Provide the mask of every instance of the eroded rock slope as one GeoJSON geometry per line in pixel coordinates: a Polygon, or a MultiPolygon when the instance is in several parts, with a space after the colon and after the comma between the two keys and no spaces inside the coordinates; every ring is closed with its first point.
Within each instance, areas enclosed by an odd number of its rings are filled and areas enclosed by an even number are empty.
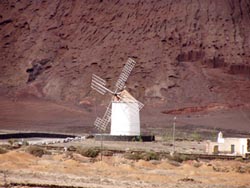
{"type": "Polygon", "coordinates": [[[187,106],[207,105],[211,103],[231,103],[241,104],[250,102],[250,35],[250,0],[229,0],[177,1],[173,0],[147,1],[124,1],[114,0],[85,1],[79,0],[69,1],[59,0],[51,1],[45,0],[33,1],[1,0],[0,6],[0,85],[2,93],[18,98],[29,95],[57,101],[64,101],[77,104],[82,100],[89,100],[97,96],[90,88],[91,74],[95,73],[108,81],[110,87],[113,86],[128,56],[133,58],[138,62],[127,84],[128,88],[134,96],[150,104],[162,104],[172,108],[187,106]]]}

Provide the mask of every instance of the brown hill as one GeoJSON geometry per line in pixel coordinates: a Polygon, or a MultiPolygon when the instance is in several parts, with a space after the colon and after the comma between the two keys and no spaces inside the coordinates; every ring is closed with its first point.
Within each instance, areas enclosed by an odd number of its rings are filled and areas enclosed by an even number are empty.
{"type": "MultiPolygon", "coordinates": [[[[34,1],[2,0],[0,4],[0,82],[1,94],[19,100],[32,96],[61,103],[80,105],[86,109],[97,98],[97,104],[102,100],[105,105],[110,98],[103,99],[90,88],[91,74],[95,73],[108,81],[110,87],[113,86],[127,58],[131,57],[136,60],[137,64],[128,81],[127,87],[134,96],[149,106],[144,113],[159,116],[162,120],[160,124],[170,117],[166,115],[161,115],[161,111],[175,110],[192,107],[213,105],[234,106],[236,110],[239,108],[244,111],[243,125],[249,125],[249,111],[245,110],[250,102],[250,35],[250,0],[238,1],[213,0],[195,1],[125,1],[84,1],[80,0],[70,1],[58,0],[53,2],[44,0],[34,1]],[[162,107],[153,112],[149,110],[152,105],[162,107]]],[[[149,125],[156,120],[152,117],[144,116],[149,125]]]]}

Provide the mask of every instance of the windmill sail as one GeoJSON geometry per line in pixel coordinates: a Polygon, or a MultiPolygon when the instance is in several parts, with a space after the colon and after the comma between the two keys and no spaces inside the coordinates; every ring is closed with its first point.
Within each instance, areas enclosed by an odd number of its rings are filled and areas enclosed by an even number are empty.
{"type": "Polygon", "coordinates": [[[103,117],[104,118],[99,118],[98,116],[94,123],[94,126],[98,129],[104,131],[105,131],[111,119],[111,103],[109,103],[109,104],[103,117]]]}
{"type": "Polygon", "coordinates": [[[118,89],[122,90],[123,89],[128,78],[130,74],[136,63],[133,59],[129,58],[126,64],[123,69],[121,74],[120,75],[118,81],[117,81],[115,86],[117,87],[117,91],[118,89]]]}
{"type": "Polygon", "coordinates": [[[92,76],[91,88],[95,90],[101,94],[104,95],[107,91],[105,85],[106,85],[106,81],[94,74],[92,76]]]}
{"type": "Polygon", "coordinates": [[[115,94],[114,92],[110,90],[106,87],[105,88],[106,82],[106,81],[94,74],[92,74],[92,77],[91,88],[95,90],[101,94],[103,95],[107,92],[112,93],[110,94],[115,94]]]}

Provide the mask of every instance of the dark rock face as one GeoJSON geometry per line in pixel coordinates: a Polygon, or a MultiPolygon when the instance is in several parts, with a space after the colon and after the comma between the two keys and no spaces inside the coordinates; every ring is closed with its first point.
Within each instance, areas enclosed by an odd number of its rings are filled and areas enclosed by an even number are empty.
{"type": "Polygon", "coordinates": [[[48,59],[44,59],[42,60],[33,62],[32,64],[32,68],[28,68],[26,71],[28,74],[29,72],[29,77],[27,83],[31,82],[35,80],[36,80],[37,76],[41,74],[46,70],[52,67],[50,66],[52,65],[47,65],[50,60],[48,59]]]}
{"type": "Polygon", "coordinates": [[[250,77],[250,65],[240,64],[234,64],[230,65],[230,73],[233,74],[239,74],[248,75],[246,76],[250,77]]]}
{"type": "Polygon", "coordinates": [[[94,97],[90,88],[91,74],[95,73],[108,81],[110,88],[114,85],[127,58],[132,57],[136,60],[137,64],[130,77],[127,85],[130,92],[144,102],[166,104],[171,107],[213,103],[214,102],[228,102],[243,103],[250,102],[250,74],[249,70],[250,62],[250,1],[246,0],[236,1],[215,0],[191,1],[168,1],[164,0],[156,1],[84,1],[80,0],[70,1],[59,0],[51,2],[47,0],[35,1],[13,1],[2,0],[0,4],[0,88],[6,88],[17,96],[21,93],[31,93],[37,96],[58,101],[68,101],[76,103],[85,98],[94,97]]]}

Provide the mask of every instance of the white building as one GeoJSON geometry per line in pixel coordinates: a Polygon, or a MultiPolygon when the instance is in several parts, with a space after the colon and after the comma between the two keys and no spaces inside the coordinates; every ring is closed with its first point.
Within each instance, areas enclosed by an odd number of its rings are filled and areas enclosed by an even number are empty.
{"type": "Polygon", "coordinates": [[[207,143],[207,153],[211,154],[232,155],[240,155],[245,157],[248,154],[250,154],[250,138],[224,138],[222,132],[219,132],[217,140],[217,142],[213,142],[209,141],[207,143]]]}
{"type": "Polygon", "coordinates": [[[122,101],[113,99],[112,103],[111,124],[111,135],[118,135],[118,136],[122,135],[126,135],[139,136],[140,134],[140,118],[138,101],[130,94],[126,90],[122,91],[120,95],[123,99],[122,101]]]}

